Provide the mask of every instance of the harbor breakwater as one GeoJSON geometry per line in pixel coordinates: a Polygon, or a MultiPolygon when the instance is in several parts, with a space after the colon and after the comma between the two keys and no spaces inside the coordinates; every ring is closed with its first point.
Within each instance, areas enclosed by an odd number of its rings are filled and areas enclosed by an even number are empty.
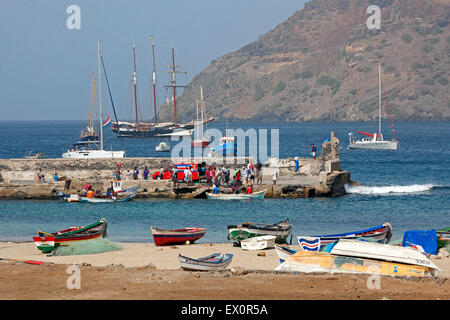
{"type": "MultiPolygon", "coordinates": [[[[179,158],[175,159],[159,157],[147,158],[98,159],[0,159],[0,199],[52,199],[62,193],[73,194],[83,192],[83,186],[90,183],[95,190],[105,191],[114,175],[117,165],[120,164],[121,178],[124,179],[126,170],[133,171],[136,166],[140,172],[138,180],[122,180],[123,188],[141,185],[136,198],[204,198],[209,190],[204,181],[190,185],[180,183],[175,189],[171,180],[152,180],[153,173],[176,163],[204,163],[208,166],[226,167],[231,170],[242,169],[247,162],[256,163],[256,159],[247,157],[219,158],[179,158]],[[148,180],[144,180],[142,174],[145,167],[150,171],[148,180]],[[44,175],[45,181],[38,181],[38,174],[44,175]],[[54,174],[58,175],[60,181],[53,181],[54,174]]],[[[346,193],[344,184],[352,184],[349,172],[341,169],[339,155],[339,141],[332,132],[329,141],[322,142],[322,153],[315,158],[302,158],[270,159],[262,165],[263,183],[255,187],[255,191],[266,189],[266,198],[294,197],[329,196],[339,196],[346,193]],[[275,186],[272,181],[272,174],[274,166],[279,168],[279,176],[275,186]]],[[[230,188],[221,186],[222,192],[230,192],[230,188]]]]}

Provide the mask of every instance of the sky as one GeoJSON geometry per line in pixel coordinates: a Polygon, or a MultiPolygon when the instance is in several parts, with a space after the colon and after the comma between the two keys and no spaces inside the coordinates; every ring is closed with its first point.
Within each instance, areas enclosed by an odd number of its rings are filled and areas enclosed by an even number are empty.
{"type": "MultiPolygon", "coordinates": [[[[151,83],[152,62],[151,41],[148,36],[153,34],[155,39],[158,104],[162,104],[170,94],[163,86],[169,84],[169,75],[165,73],[167,64],[171,64],[171,45],[175,47],[175,61],[177,65],[182,65],[187,74],[177,75],[177,84],[186,85],[213,60],[244,46],[278,25],[303,7],[306,0],[236,0],[218,1],[214,0],[170,1],[132,0],[9,0],[0,2],[0,120],[84,120],[89,118],[90,102],[90,76],[92,72],[98,80],[97,53],[97,41],[100,40],[102,53],[115,106],[120,118],[130,118],[132,114],[132,102],[131,79],[133,68],[132,45],[136,46],[138,105],[143,119],[153,118],[153,99],[151,83]],[[66,21],[72,22],[73,11],[66,12],[70,5],[77,5],[80,10],[79,29],[69,29],[66,21]]],[[[104,75],[102,74],[102,96],[104,116],[113,115],[104,75]]],[[[98,112],[98,97],[95,105],[98,112]]]]}

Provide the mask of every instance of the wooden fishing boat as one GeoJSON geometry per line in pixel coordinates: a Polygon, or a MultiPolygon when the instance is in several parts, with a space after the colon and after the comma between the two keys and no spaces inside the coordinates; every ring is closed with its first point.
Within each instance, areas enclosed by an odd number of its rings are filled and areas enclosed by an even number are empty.
{"type": "Polygon", "coordinates": [[[151,226],[151,230],[155,244],[156,246],[160,246],[186,243],[187,240],[191,243],[203,237],[206,232],[206,228],[187,228],[171,230],[167,230],[156,228],[151,226]]]}
{"type": "Polygon", "coordinates": [[[235,246],[239,246],[241,241],[249,238],[261,236],[267,236],[269,235],[276,236],[275,243],[286,243],[287,238],[291,231],[291,225],[288,219],[272,224],[268,224],[247,222],[238,225],[228,225],[227,227],[228,231],[227,238],[234,241],[235,246]]]}
{"type": "Polygon", "coordinates": [[[257,199],[261,199],[265,198],[266,190],[262,190],[260,191],[249,194],[244,193],[234,194],[236,193],[228,194],[222,194],[206,193],[208,199],[219,200],[240,200],[257,199]]]}
{"type": "Polygon", "coordinates": [[[340,240],[331,248],[330,253],[335,255],[357,257],[402,263],[410,265],[414,265],[423,266],[432,269],[439,269],[425,254],[418,250],[408,247],[397,246],[393,245],[376,243],[364,241],[350,240],[340,240]]]}
{"type": "Polygon", "coordinates": [[[337,273],[364,274],[376,274],[394,276],[403,276],[416,277],[435,276],[437,272],[436,269],[424,266],[414,265],[401,263],[376,260],[359,257],[352,257],[336,255],[330,253],[317,251],[298,251],[286,260],[286,261],[274,269],[280,271],[297,272],[314,273],[318,272],[337,273]]]}
{"type": "Polygon", "coordinates": [[[450,250],[450,228],[446,228],[448,229],[444,229],[438,230],[436,231],[438,240],[438,248],[445,248],[448,250],[450,250]]]}
{"type": "Polygon", "coordinates": [[[274,248],[274,242],[276,238],[276,236],[261,236],[257,237],[254,237],[246,239],[241,241],[241,247],[245,250],[261,250],[265,249],[274,248]]]}
{"type": "MultiPolygon", "coordinates": [[[[308,237],[311,238],[318,238],[320,241],[320,251],[323,251],[329,244],[342,239],[352,239],[354,240],[361,239],[374,242],[383,243],[389,243],[392,236],[392,228],[389,222],[384,223],[384,224],[371,228],[363,230],[357,231],[338,234],[323,235],[308,237]]],[[[302,238],[308,238],[303,236],[297,236],[297,240],[302,248],[303,247],[299,240],[302,238]]]]}
{"type": "Polygon", "coordinates": [[[72,227],[67,229],[52,233],[38,231],[37,237],[33,237],[33,241],[38,249],[45,253],[49,253],[55,249],[59,246],[68,246],[72,244],[99,238],[102,237],[106,237],[107,223],[106,219],[103,218],[98,221],[85,227],[72,227]]]}
{"type": "Polygon", "coordinates": [[[222,253],[214,253],[208,256],[196,259],[187,257],[179,254],[179,259],[181,266],[184,270],[203,271],[208,271],[222,269],[226,268],[231,262],[234,254],[222,253]]]}
{"type": "Polygon", "coordinates": [[[288,259],[289,259],[289,257],[297,252],[297,250],[291,249],[287,247],[274,244],[275,248],[280,261],[280,263],[282,263],[288,259]]]}
{"type": "Polygon", "coordinates": [[[135,186],[115,193],[115,195],[111,195],[103,194],[99,196],[90,198],[85,196],[75,195],[67,195],[65,200],[69,202],[81,202],[86,203],[84,202],[95,203],[103,203],[124,202],[131,201],[136,195],[140,187],[141,186],[135,186]]]}

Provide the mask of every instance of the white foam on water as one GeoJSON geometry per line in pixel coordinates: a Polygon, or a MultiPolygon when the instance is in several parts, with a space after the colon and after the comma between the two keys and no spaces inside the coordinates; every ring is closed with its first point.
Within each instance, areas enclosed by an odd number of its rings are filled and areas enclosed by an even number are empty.
{"type": "Polygon", "coordinates": [[[430,184],[413,184],[415,185],[399,186],[401,185],[381,186],[355,186],[345,185],[346,192],[352,194],[375,195],[390,194],[397,193],[401,194],[408,193],[419,193],[428,191],[432,189],[436,185],[430,184]]]}

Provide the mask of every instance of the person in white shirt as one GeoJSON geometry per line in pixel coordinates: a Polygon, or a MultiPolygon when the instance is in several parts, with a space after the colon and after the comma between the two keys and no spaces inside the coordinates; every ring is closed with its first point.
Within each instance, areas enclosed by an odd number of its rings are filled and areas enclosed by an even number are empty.
{"type": "Polygon", "coordinates": [[[278,167],[274,167],[273,171],[273,175],[272,179],[273,181],[273,185],[276,185],[278,174],[279,174],[278,167]]]}

